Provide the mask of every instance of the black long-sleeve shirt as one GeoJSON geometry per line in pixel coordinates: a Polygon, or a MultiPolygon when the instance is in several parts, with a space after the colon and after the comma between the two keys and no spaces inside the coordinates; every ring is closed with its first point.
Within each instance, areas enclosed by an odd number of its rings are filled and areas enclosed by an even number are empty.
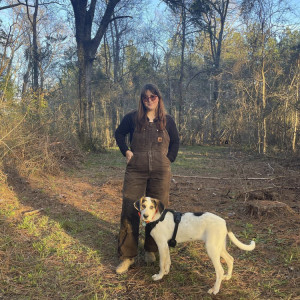
{"type": "MultiPolygon", "coordinates": [[[[130,133],[130,143],[131,143],[134,131],[136,126],[135,122],[137,111],[133,111],[125,115],[115,132],[115,138],[118,146],[122,154],[126,157],[126,152],[129,148],[126,142],[126,135],[130,133]]],[[[177,156],[178,151],[179,147],[179,137],[176,125],[173,119],[170,115],[166,115],[166,129],[168,133],[170,138],[170,142],[168,151],[167,156],[170,161],[174,162],[177,156]]]]}

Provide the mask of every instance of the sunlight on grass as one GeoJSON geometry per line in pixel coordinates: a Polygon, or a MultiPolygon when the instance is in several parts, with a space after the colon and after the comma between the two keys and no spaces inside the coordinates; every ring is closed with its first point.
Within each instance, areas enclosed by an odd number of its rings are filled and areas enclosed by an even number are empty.
{"type": "Polygon", "coordinates": [[[16,215],[16,211],[21,207],[17,198],[11,190],[7,187],[2,187],[0,193],[0,216],[8,217],[13,217],[16,215]]]}
{"type": "Polygon", "coordinates": [[[41,232],[48,229],[48,224],[49,218],[46,216],[40,217],[42,218],[38,218],[35,216],[25,216],[22,221],[18,226],[19,229],[26,229],[28,233],[32,235],[37,236],[41,235],[41,232]]]}
{"type": "MultiPolygon", "coordinates": [[[[91,279],[82,277],[81,273],[89,266],[99,266],[99,273],[101,269],[101,257],[97,251],[83,244],[79,243],[77,239],[70,236],[64,229],[64,225],[52,220],[47,216],[36,216],[24,216],[17,225],[19,232],[19,236],[13,237],[6,236],[0,239],[0,251],[10,251],[10,247],[13,245],[14,249],[19,249],[19,253],[11,258],[16,263],[11,266],[9,272],[21,272],[18,276],[11,278],[10,287],[13,282],[30,287],[35,287],[35,297],[41,292],[40,299],[43,299],[42,291],[61,281],[61,283],[65,282],[68,278],[73,278],[77,276],[84,278],[83,283],[88,286],[91,285],[95,286],[91,279]],[[56,272],[56,277],[53,282],[49,282],[49,272],[56,272]],[[25,268],[26,264],[30,264],[31,268],[25,268]],[[26,244],[22,245],[25,237],[26,244]],[[20,268],[23,268],[22,272],[20,268]]],[[[84,225],[77,223],[78,227],[75,232],[82,230],[84,225]]],[[[73,291],[68,291],[65,298],[70,299],[73,291]]],[[[8,293],[9,286],[4,290],[8,293]]],[[[73,225],[73,230],[77,226],[73,225]]]]}

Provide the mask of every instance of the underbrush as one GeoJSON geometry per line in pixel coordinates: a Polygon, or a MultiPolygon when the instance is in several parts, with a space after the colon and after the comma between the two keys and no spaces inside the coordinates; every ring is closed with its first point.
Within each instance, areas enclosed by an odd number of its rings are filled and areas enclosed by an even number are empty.
{"type": "Polygon", "coordinates": [[[5,171],[14,170],[25,176],[43,172],[49,174],[56,174],[65,166],[69,164],[73,165],[82,160],[83,154],[76,137],[73,133],[71,126],[65,121],[54,127],[53,122],[50,120],[51,116],[47,115],[37,119],[30,116],[30,114],[15,110],[7,115],[1,115],[0,136],[0,180],[5,180],[5,171]]]}

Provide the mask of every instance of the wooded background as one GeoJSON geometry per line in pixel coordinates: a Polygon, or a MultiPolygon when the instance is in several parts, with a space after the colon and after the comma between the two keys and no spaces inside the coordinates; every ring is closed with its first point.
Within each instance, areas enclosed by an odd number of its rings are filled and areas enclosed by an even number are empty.
{"type": "Polygon", "coordinates": [[[56,159],[66,160],[79,149],[94,151],[115,145],[114,131],[125,114],[136,108],[141,88],[145,83],[156,83],[163,94],[168,113],[174,117],[179,130],[181,143],[189,145],[224,144],[237,145],[264,154],[288,154],[299,155],[299,102],[300,59],[299,4],[290,1],[272,0],[168,0],[164,1],[136,0],[72,0],[68,1],[34,0],[0,1],[0,148],[1,162],[14,161],[22,168],[37,168],[56,169],[56,159]]]}

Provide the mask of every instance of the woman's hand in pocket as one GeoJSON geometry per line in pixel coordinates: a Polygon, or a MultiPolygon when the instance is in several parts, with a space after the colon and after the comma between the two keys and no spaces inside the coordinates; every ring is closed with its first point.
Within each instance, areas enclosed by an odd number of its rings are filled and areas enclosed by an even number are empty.
{"type": "Polygon", "coordinates": [[[127,164],[128,164],[130,160],[131,160],[133,156],[133,152],[129,150],[126,151],[126,156],[127,164]]]}

